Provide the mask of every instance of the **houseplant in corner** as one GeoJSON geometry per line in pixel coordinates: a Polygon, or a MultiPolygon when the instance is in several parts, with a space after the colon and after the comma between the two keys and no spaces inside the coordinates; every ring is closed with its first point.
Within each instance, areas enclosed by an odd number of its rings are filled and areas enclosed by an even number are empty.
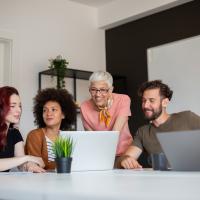
{"type": "Polygon", "coordinates": [[[54,59],[49,59],[50,64],[49,68],[55,70],[57,78],[57,87],[58,89],[63,88],[65,87],[65,83],[64,79],[66,70],[69,63],[68,61],[67,63],[66,59],[63,59],[61,55],[59,55],[54,59]]]}
{"type": "Polygon", "coordinates": [[[74,143],[72,138],[68,137],[58,137],[55,141],[53,145],[53,150],[55,154],[55,159],[57,171],[57,173],[70,173],[71,171],[72,154],[74,147],[74,143]]]}

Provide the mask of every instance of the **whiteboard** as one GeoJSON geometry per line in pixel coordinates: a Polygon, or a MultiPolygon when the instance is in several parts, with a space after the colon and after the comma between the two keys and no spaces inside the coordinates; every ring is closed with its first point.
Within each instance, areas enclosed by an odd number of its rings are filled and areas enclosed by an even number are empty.
{"type": "Polygon", "coordinates": [[[200,36],[193,37],[159,46],[147,49],[148,71],[148,80],[161,79],[164,83],[168,84],[174,93],[170,104],[168,108],[169,113],[178,112],[185,110],[190,110],[200,115],[200,36]]]}

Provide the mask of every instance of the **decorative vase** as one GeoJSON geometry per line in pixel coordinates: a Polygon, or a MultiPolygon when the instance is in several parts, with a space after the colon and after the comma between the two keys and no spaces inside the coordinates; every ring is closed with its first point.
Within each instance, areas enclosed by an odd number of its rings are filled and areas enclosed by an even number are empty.
{"type": "Polygon", "coordinates": [[[57,158],[55,159],[56,165],[57,173],[70,173],[71,171],[71,167],[72,157],[63,157],[61,158],[57,158]]]}

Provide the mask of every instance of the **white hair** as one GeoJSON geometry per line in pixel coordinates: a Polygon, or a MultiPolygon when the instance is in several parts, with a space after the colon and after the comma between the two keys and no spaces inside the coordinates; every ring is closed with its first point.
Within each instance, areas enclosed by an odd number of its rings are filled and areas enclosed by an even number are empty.
{"type": "Polygon", "coordinates": [[[109,85],[107,86],[112,87],[113,83],[113,79],[112,75],[108,72],[104,71],[96,71],[98,72],[93,72],[89,79],[89,84],[91,85],[92,82],[97,81],[104,81],[109,85]]]}

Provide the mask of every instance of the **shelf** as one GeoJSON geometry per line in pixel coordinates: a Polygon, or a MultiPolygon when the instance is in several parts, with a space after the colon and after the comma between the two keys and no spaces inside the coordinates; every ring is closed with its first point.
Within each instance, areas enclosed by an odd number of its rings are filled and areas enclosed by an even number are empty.
{"type": "MultiPolygon", "coordinates": [[[[79,79],[88,80],[90,76],[93,73],[89,71],[78,70],[72,69],[67,68],[65,72],[65,77],[74,78],[79,79]]],[[[56,76],[56,70],[54,69],[50,69],[40,72],[39,73],[39,74],[44,75],[56,76]]]]}

